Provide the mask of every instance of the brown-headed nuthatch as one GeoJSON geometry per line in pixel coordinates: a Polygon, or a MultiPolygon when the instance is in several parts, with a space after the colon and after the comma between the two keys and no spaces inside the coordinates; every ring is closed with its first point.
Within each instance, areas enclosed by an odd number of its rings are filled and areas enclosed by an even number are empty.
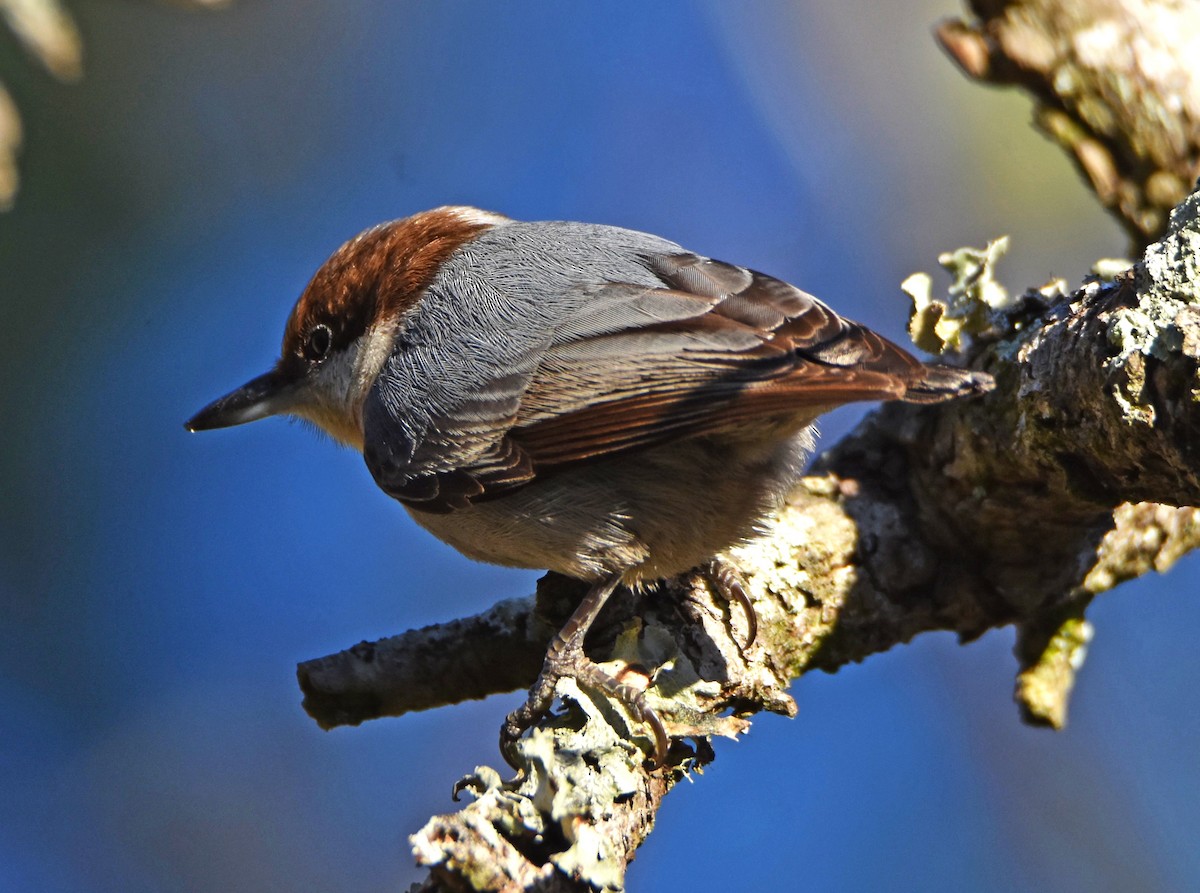
{"type": "MultiPolygon", "coordinates": [[[[797,479],[813,445],[815,417],[846,402],[895,399],[928,404],[990,389],[987,374],[921,362],[897,346],[780,279],[697,255],[659,237],[614,227],[567,222],[520,222],[472,208],[443,207],[369,229],[343,246],[318,270],[287,319],[280,358],[273,369],[206,407],[186,423],[192,431],[236,425],[281,413],[307,419],[361,453],[378,486],[405,506],[416,522],[469,557],[508,566],[547,568],[593,585],[550,649],[527,704],[510,717],[503,734],[509,745],[550,704],[556,678],[566,675],[623,700],[655,733],[655,758],[662,763],[668,743],[662,724],[637,691],[613,680],[582,653],[583,636],[616,586],[649,583],[711,562],[717,553],[752,536],[797,479]]],[[[726,593],[745,601],[726,574],[726,593]]]]}

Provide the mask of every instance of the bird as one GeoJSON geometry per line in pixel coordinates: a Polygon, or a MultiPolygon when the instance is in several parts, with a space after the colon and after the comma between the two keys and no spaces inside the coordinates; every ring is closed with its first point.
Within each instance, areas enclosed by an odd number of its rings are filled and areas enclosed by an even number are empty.
{"type": "Polygon", "coordinates": [[[758,534],[800,476],[813,449],[816,417],[846,402],[897,400],[924,405],[987,392],[993,386],[988,373],[920,361],[909,352],[784,280],[692,252],[665,238],[615,226],[564,221],[525,222],[468,206],[444,206],[369,228],[339,247],[314,274],[286,320],[280,356],[270,370],[204,407],[184,424],[191,431],[229,427],[280,414],[305,420],[361,454],[374,481],[422,527],[473,560],[556,572],[589,584],[569,621],[549,643],[541,672],[525,703],[508,716],[501,733],[502,751],[513,764],[515,740],[553,704],[555,682],[565,675],[620,701],[653,732],[655,765],[662,765],[670,742],[660,719],[638,690],[613,679],[583,652],[583,637],[618,586],[642,587],[699,567],[712,568],[720,589],[753,612],[738,579],[716,556],[758,534]]]}

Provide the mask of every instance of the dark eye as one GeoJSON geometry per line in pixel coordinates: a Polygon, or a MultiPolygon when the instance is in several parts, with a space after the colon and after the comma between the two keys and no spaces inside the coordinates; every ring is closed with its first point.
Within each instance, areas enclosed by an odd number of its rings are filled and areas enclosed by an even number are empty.
{"type": "Polygon", "coordinates": [[[328,325],[318,324],[311,329],[304,343],[303,350],[305,358],[312,362],[319,362],[326,358],[332,346],[332,332],[328,325]]]}

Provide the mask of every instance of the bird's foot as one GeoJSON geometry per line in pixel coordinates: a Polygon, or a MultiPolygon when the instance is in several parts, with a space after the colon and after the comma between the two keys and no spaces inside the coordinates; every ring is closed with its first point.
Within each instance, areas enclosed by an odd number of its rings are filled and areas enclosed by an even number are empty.
{"type": "Polygon", "coordinates": [[[522,768],[516,744],[525,732],[546,714],[553,703],[558,679],[565,677],[574,678],[580,685],[589,687],[621,703],[634,719],[650,726],[655,742],[654,763],[657,768],[665,763],[670,740],[660,718],[647,702],[642,691],[613,677],[602,669],[584,653],[583,642],[587,632],[606,601],[619,584],[619,574],[597,584],[591,588],[562,629],[551,641],[540,673],[524,705],[508,715],[501,729],[500,748],[505,760],[516,769],[522,768]]]}
{"type": "Polygon", "coordinates": [[[656,768],[665,764],[670,742],[664,725],[658,714],[648,703],[643,692],[638,688],[615,678],[580,651],[569,654],[548,655],[542,670],[525,703],[508,715],[501,730],[500,747],[506,761],[515,768],[521,768],[517,745],[524,732],[548,712],[554,700],[556,684],[560,678],[571,677],[581,686],[595,691],[620,703],[635,721],[648,725],[654,739],[653,763],[656,768]]]}
{"type": "Polygon", "coordinates": [[[720,595],[729,604],[737,603],[744,611],[748,624],[747,640],[742,647],[747,649],[756,641],[758,626],[757,613],[747,593],[745,577],[735,566],[722,558],[715,557],[701,570],[716,595],[720,595]]]}

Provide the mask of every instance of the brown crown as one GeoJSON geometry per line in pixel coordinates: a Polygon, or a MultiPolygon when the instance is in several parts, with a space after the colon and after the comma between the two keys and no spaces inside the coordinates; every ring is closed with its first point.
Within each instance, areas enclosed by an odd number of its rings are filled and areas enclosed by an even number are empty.
{"type": "Polygon", "coordinates": [[[395,319],[415,304],[449,254],[491,226],[497,217],[466,208],[442,207],[370,228],[340,247],[317,271],[292,310],[285,329],[281,358],[283,364],[303,363],[303,346],[311,330],[321,323],[330,327],[334,352],[343,349],[380,320],[395,319]]]}

